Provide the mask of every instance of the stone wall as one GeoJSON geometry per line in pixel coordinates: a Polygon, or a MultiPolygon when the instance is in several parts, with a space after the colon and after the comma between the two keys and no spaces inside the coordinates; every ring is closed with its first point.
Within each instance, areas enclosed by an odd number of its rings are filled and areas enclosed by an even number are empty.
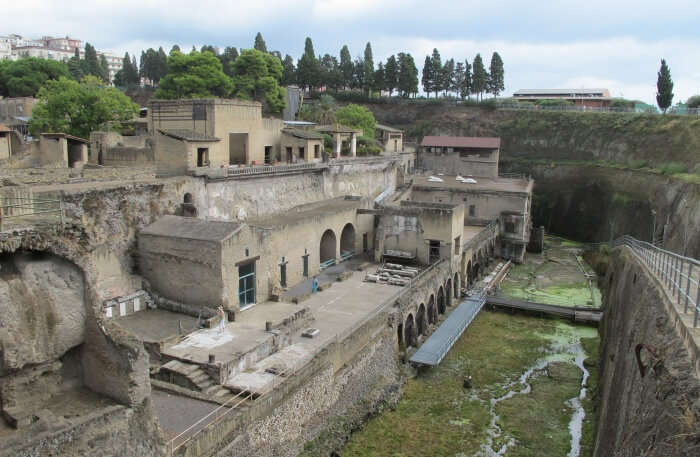
{"type": "Polygon", "coordinates": [[[656,281],[626,247],[614,251],[605,281],[604,317],[600,327],[602,340],[601,353],[600,404],[595,457],[634,457],[643,455],[649,457],[688,457],[700,455],[700,351],[689,337],[688,332],[656,281]],[[642,362],[647,366],[645,375],[640,374],[634,350],[638,344],[644,344],[654,352],[642,350],[642,362]]]}

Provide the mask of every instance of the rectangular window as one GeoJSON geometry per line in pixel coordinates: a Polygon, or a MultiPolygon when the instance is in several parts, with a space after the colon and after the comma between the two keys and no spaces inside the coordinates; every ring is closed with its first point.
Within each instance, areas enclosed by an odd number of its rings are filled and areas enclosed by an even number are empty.
{"type": "Polygon", "coordinates": [[[272,146],[265,146],[264,151],[264,163],[267,164],[271,164],[272,162],[272,146]]]}
{"type": "Polygon", "coordinates": [[[514,222],[505,222],[505,232],[510,233],[515,233],[516,231],[514,222]]]}
{"type": "Polygon", "coordinates": [[[459,255],[460,249],[461,236],[457,236],[454,241],[454,246],[455,248],[454,253],[455,255],[459,255]]]}
{"type": "Polygon", "coordinates": [[[305,151],[304,147],[299,147],[299,158],[301,159],[305,159],[305,151]]]}
{"type": "Polygon", "coordinates": [[[293,149],[292,147],[286,147],[286,158],[287,162],[291,162],[292,161],[293,149]]]}
{"type": "Polygon", "coordinates": [[[309,275],[308,270],[308,262],[309,254],[306,254],[302,256],[303,260],[303,275],[304,277],[308,277],[309,275]]]}
{"type": "Polygon", "coordinates": [[[476,217],[476,206],[474,205],[470,205],[469,208],[469,216],[472,217],[476,217]]]}
{"type": "Polygon", "coordinates": [[[367,252],[368,250],[368,235],[369,234],[365,233],[363,235],[363,252],[367,252]]]}
{"type": "Polygon", "coordinates": [[[239,302],[241,309],[243,309],[254,304],[255,304],[256,294],[255,263],[255,261],[238,267],[239,283],[239,302]]]}
{"type": "Polygon", "coordinates": [[[317,143],[315,146],[314,144],[314,158],[318,159],[319,157],[320,159],[320,147],[317,143]]]}
{"type": "Polygon", "coordinates": [[[429,263],[431,264],[437,262],[440,258],[440,241],[438,240],[429,240],[429,263]]]}

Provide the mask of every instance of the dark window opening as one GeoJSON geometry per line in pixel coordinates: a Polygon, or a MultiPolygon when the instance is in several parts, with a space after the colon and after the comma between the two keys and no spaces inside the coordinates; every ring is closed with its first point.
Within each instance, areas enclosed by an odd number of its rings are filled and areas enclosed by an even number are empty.
{"type": "Polygon", "coordinates": [[[431,264],[437,262],[440,258],[440,241],[438,240],[430,240],[429,243],[429,263],[431,264]]]}
{"type": "Polygon", "coordinates": [[[208,148],[197,148],[197,167],[204,167],[209,165],[208,152],[208,148]]]}
{"type": "Polygon", "coordinates": [[[320,147],[317,143],[317,145],[314,145],[314,158],[320,158],[320,147]]]}
{"type": "Polygon", "coordinates": [[[474,205],[470,205],[469,208],[469,216],[472,217],[476,217],[476,206],[474,205]]]}
{"type": "Polygon", "coordinates": [[[369,234],[365,233],[363,235],[363,252],[367,252],[368,250],[368,235],[369,234]]]}
{"type": "Polygon", "coordinates": [[[293,148],[291,147],[286,147],[286,158],[287,162],[291,162],[292,160],[293,152],[293,148]]]}
{"type": "Polygon", "coordinates": [[[267,164],[271,164],[272,162],[272,147],[270,146],[265,146],[264,151],[264,163],[267,164]]]}
{"type": "Polygon", "coordinates": [[[286,269],[287,263],[283,256],[281,264],[280,265],[280,283],[281,287],[287,287],[287,280],[286,269]]]}
{"type": "Polygon", "coordinates": [[[457,255],[459,254],[460,248],[461,236],[457,236],[454,241],[454,254],[457,255]]]}
{"type": "Polygon", "coordinates": [[[192,116],[193,120],[206,120],[207,118],[206,107],[205,105],[193,105],[192,110],[192,116]]]}
{"type": "Polygon", "coordinates": [[[505,222],[505,232],[510,233],[515,233],[516,231],[514,222],[505,222]]]}
{"type": "Polygon", "coordinates": [[[306,253],[302,256],[303,262],[303,275],[304,277],[308,277],[309,275],[309,263],[308,261],[309,255],[310,254],[306,253]]]}
{"type": "Polygon", "coordinates": [[[299,158],[301,159],[305,159],[305,151],[304,147],[300,147],[298,148],[299,154],[299,158]]]}

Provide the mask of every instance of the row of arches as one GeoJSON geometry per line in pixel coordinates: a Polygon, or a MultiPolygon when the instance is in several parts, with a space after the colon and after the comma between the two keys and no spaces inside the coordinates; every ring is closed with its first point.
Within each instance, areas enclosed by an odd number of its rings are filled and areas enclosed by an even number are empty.
{"type": "Polygon", "coordinates": [[[486,270],[495,254],[496,247],[495,240],[491,240],[489,243],[483,246],[478,250],[473,253],[471,259],[467,260],[466,256],[463,252],[462,265],[462,270],[467,284],[467,288],[470,288],[473,284],[484,276],[486,270]]]}
{"type": "MultiPolygon", "coordinates": [[[[321,264],[322,263],[339,258],[338,257],[337,248],[337,240],[335,232],[331,229],[326,229],[320,240],[319,259],[321,264]]],[[[348,223],[342,228],[340,239],[340,254],[341,256],[347,253],[355,253],[356,233],[355,228],[352,223],[348,223]]]]}
{"type": "Polygon", "coordinates": [[[454,273],[454,276],[449,277],[444,284],[440,285],[435,293],[431,293],[426,304],[421,302],[415,313],[409,313],[403,322],[399,323],[397,330],[398,343],[400,347],[407,347],[416,346],[419,335],[427,335],[430,325],[437,324],[440,314],[445,314],[448,308],[458,301],[460,297],[460,277],[459,273],[454,273]]]}

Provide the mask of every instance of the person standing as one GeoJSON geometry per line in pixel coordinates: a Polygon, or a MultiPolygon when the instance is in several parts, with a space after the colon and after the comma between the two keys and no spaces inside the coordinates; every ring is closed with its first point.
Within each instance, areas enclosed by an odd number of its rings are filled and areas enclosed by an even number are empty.
{"type": "Polygon", "coordinates": [[[226,325],[226,315],[224,311],[222,306],[217,307],[217,314],[220,319],[218,323],[218,329],[221,334],[224,330],[226,325]]]}

